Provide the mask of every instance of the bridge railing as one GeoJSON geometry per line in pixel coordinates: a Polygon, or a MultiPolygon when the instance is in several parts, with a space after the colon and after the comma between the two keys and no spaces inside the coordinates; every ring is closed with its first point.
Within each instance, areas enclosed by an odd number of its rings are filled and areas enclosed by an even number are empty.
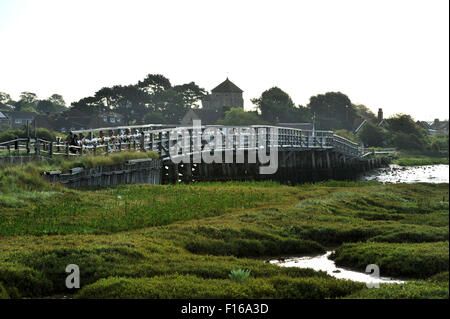
{"type": "MultiPolygon", "coordinates": [[[[259,149],[263,147],[274,147],[285,149],[307,150],[312,149],[334,149],[348,156],[356,157],[360,155],[357,144],[335,134],[331,131],[310,131],[293,128],[257,125],[249,126],[230,126],[208,125],[195,128],[189,127],[165,127],[152,124],[150,125],[114,128],[116,135],[94,137],[94,133],[114,132],[106,128],[78,131],[73,132],[81,135],[81,139],[74,145],[60,139],[56,142],[51,142],[40,139],[33,140],[19,139],[19,142],[25,143],[25,148],[29,153],[33,147],[36,153],[46,153],[50,156],[56,155],[75,156],[80,156],[88,154],[101,155],[129,150],[142,151],[156,151],[163,158],[170,156],[170,149],[177,145],[191,148],[196,143],[201,147],[196,149],[202,151],[202,147],[207,144],[218,151],[244,149],[259,149]],[[216,141],[214,136],[221,136],[221,141],[216,141]],[[84,136],[85,132],[90,136],[84,136]],[[262,141],[265,145],[260,145],[262,141]]],[[[18,141],[15,140],[0,144],[0,148],[5,147],[9,150],[18,141]]]]}
{"type": "Polygon", "coordinates": [[[333,134],[333,145],[335,149],[340,151],[340,152],[350,156],[359,157],[360,153],[358,144],[351,141],[343,137],[333,134]]]}

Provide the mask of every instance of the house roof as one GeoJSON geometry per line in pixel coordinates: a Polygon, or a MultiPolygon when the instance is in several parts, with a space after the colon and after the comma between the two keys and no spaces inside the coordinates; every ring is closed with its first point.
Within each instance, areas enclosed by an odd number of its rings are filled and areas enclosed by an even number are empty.
{"type": "Polygon", "coordinates": [[[211,92],[216,93],[241,93],[244,92],[227,78],[226,79],[226,80],[213,89],[212,88],[211,92]]]}
{"type": "Polygon", "coordinates": [[[180,122],[180,124],[184,125],[188,125],[194,120],[200,120],[200,118],[196,113],[194,110],[190,109],[184,116],[183,118],[180,122]]]}
{"type": "Polygon", "coordinates": [[[14,111],[16,112],[11,112],[9,113],[12,118],[32,118],[34,119],[38,114],[34,112],[22,111],[14,111]]]}
{"type": "Polygon", "coordinates": [[[8,119],[8,117],[1,112],[0,113],[0,119],[8,119]]]}

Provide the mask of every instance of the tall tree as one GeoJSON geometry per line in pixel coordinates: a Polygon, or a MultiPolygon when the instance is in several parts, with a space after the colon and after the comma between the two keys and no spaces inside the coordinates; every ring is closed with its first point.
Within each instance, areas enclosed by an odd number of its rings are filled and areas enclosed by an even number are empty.
{"type": "Polygon", "coordinates": [[[31,104],[37,102],[37,95],[35,93],[29,92],[22,92],[20,95],[20,100],[25,102],[26,103],[31,104]]]}
{"type": "Polygon", "coordinates": [[[40,100],[38,103],[36,108],[37,112],[42,113],[54,113],[58,112],[58,107],[53,103],[49,100],[48,99],[46,100],[40,100]]]}
{"type": "Polygon", "coordinates": [[[165,90],[166,90],[172,87],[170,81],[164,76],[160,74],[148,74],[144,79],[144,80],[138,82],[138,87],[150,94],[159,92],[165,90]]]}
{"type": "Polygon", "coordinates": [[[20,95],[20,99],[19,101],[15,103],[15,110],[18,111],[30,111],[34,112],[37,105],[38,100],[36,94],[31,92],[22,92],[20,95]]]}
{"type": "Polygon", "coordinates": [[[72,106],[69,110],[74,110],[82,112],[88,114],[92,114],[105,111],[106,107],[102,101],[101,101],[97,98],[90,96],[92,97],[89,97],[83,98],[78,101],[71,104],[72,106]]]}
{"type": "Polygon", "coordinates": [[[66,103],[62,95],[58,94],[52,94],[48,99],[49,101],[55,105],[60,106],[65,108],[66,107],[66,103]]]}
{"type": "Polygon", "coordinates": [[[341,129],[352,130],[354,125],[355,120],[358,116],[354,106],[346,95],[340,92],[329,92],[311,97],[308,106],[310,110],[316,117],[317,127],[321,129],[332,130],[341,129]]]}
{"type": "Polygon", "coordinates": [[[197,108],[198,106],[196,103],[202,99],[207,93],[205,89],[201,88],[194,82],[190,82],[190,83],[179,85],[174,86],[173,88],[177,93],[181,95],[185,105],[186,106],[190,108],[197,108]]]}
{"type": "Polygon", "coordinates": [[[7,104],[11,102],[12,100],[10,95],[6,93],[2,92],[0,92],[0,103],[5,104],[7,104]]]}
{"type": "Polygon", "coordinates": [[[262,93],[261,97],[251,100],[257,107],[260,111],[263,119],[268,122],[273,123],[291,120],[290,114],[294,111],[295,105],[289,95],[278,87],[273,87],[267,90],[262,93]]]}

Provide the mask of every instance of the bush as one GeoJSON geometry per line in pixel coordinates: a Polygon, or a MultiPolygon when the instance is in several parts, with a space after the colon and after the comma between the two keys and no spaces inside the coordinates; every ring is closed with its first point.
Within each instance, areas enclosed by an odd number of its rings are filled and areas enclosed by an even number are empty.
{"type": "MultiPolygon", "coordinates": [[[[0,134],[0,143],[3,142],[9,141],[18,138],[26,138],[27,136],[27,132],[25,128],[23,129],[13,129],[5,131],[1,133],[0,134]]],[[[44,128],[38,128],[36,134],[37,137],[44,140],[51,141],[55,141],[56,139],[56,132],[54,132],[44,128]]],[[[34,137],[34,129],[30,129],[30,137],[34,137]]]]}
{"type": "Polygon", "coordinates": [[[448,230],[440,229],[434,229],[431,231],[426,232],[424,231],[402,231],[390,233],[383,235],[379,235],[374,237],[369,240],[371,241],[379,242],[400,243],[411,243],[432,242],[445,241],[449,239],[448,230]]]}
{"type": "Polygon", "coordinates": [[[0,283],[3,282],[6,287],[12,287],[17,289],[21,297],[27,297],[44,296],[48,294],[52,291],[52,283],[41,273],[31,268],[15,264],[4,263],[0,265],[0,283]]]}
{"type": "Polygon", "coordinates": [[[250,279],[244,284],[228,280],[212,279],[205,279],[189,275],[180,275],[176,274],[168,276],[157,276],[149,278],[131,278],[111,277],[106,279],[102,279],[90,285],[84,287],[75,297],[78,298],[127,298],[160,299],[194,299],[213,298],[218,299],[241,298],[267,298],[276,294],[271,284],[259,279],[250,279]]]}
{"type": "Polygon", "coordinates": [[[85,156],[81,158],[59,161],[58,166],[62,169],[68,169],[76,167],[82,167],[86,169],[91,168],[111,165],[115,165],[122,164],[129,160],[146,158],[157,159],[159,155],[155,152],[143,152],[126,151],[118,153],[114,153],[108,156],[99,155],[95,156],[85,156]]]}
{"type": "Polygon", "coordinates": [[[277,277],[271,280],[272,285],[273,284],[277,294],[275,298],[288,299],[309,299],[332,298],[342,297],[355,292],[363,288],[365,284],[346,280],[341,280],[330,277],[328,278],[313,277],[309,278],[299,278],[277,277]]]}
{"type": "Polygon", "coordinates": [[[325,251],[323,247],[314,241],[295,239],[286,239],[282,238],[270,240],[260,240],[252,239],[239,238],[226,241],[222,240],[206,239],[199,239],[187,242],[184,248],[193,253],[199,254],[222,255],[232,255],[238,257],[246,257],[271,256],[285,254],[297,254],[320,253],[324,253],[325,251]]]}
{"type": "Polygon", "coordinates": [[[3,286],[1,282],[0,283],[0,299],[9,299],[10,297],[8,293],[4,287],[3,286]]]}
{"type": "Polygon", "coordinates": [[[46,249],[30,254],[25,254],[21,259],[21,263],[38,270],[53,282],[53,288],[52,293],[62,293],[67,291],[65,284],[65,279],[68,275],[65,271],[66,266],[75,262],[83,272],[83,284],[90,284],[103,277],[114,275],[121,271],[126,271],[127,267],[114,267],[117,263],[122,262],[126,264],[135,264],[144,258],[142,253],[128,247],[106,247],[96,246],[98,247],[85,248],[81,249],[77,248],[64,248],[46,249]]]}
{"type": "Polygon", "coordinates": [[[429,278],[427,281],[432,282],[436,282],[449,283],[449,273],[448,271],[446,272],[439,273],[429,278]]]}
{"type": "Polygon", "coordinates": [[[361,299],[425,299],[438,298],[449,299],[449,288],[448,283],[432,283],[420,281],[413,281],[403,284],[381,284],[379,288],[365,289],[361,290],[358,292],[346,297],[352,299],[356,298],[361,299]]]}
{"type": "Polygon", "coordinates": [[[435,243],[396,244],[392,243],[369,243],[345,244],[338,248],[331,257],[340,266],[355,267],[363,272],[368,264],[377,264],[380,268],[381,276],[391,276],[421,278],[426,278],[441,272],[448,271],[449,267],[449,261],[448,242],[437,242],[435,243]]]}
{"type": "Polygon", "coordinates": [[[221,279],[205,279],[194,276],[177,274],[166,276],[157,276],[149,278],[135,278],[113,277],[102,279],[81,289],[75,298],[133,298],[170,299],[175,298],[182,299],[214,298],[218,299],[237,298],[251,299],[262,298],[276,298],[283,299],[287,298],[304,299],[339,298],[357,292],[363,288],[365,284],[333,278],[314,277],[302,278],[294,278],[283,276],[279,276],[269,279],[263,279],[249,278],[245,283],[221,279]]]}
{"type": "Polygon", "coordinates": [[[311,228],[302,228],[294,226],[291,228],[291,232],[296,234],[298,237],[318,242],[324,245],[331,246],[337,245],[341,244],[345,242],[353,242],[364,241],[368,239],[381,233],[381,230],[377,228],[359,227],[361,226],[353,227],[350,226],[347,228],[336,226],[326,226],[311,228]]]}
{"type": "Polygon", "coordinates": [[[385,145],[388,138],[387,133],[384,129],[369,122],[365,124],[361,130],[358,135],[359,137],[365,145],[366,146],[372,146],[376,147],[383,146],[385,145]]]}

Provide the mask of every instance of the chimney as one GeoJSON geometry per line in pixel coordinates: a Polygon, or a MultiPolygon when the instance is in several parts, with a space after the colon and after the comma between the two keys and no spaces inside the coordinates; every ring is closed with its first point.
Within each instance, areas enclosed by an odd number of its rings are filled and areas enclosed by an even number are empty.
{"type": "Polygon", "coordinates": [[[383,113],[382,108],[379,108],[378,113],[378,122],[381,122],[383,119],[383,113]]]}

